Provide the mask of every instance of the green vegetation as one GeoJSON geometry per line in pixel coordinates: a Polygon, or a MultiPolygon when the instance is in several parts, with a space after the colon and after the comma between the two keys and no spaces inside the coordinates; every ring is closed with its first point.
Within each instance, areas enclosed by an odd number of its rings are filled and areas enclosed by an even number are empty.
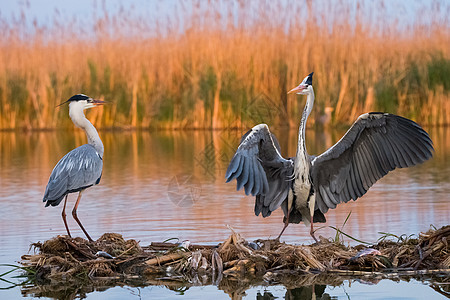
{"type": "Polygon", "coordinates": [[[437,125],[450,124],[450,32],[448,22],[431,22],[427,25],[398,29],[394,21],[382,28],[366,26],[364,17],[344,7],[339,11],[340,18],[327,19],[327,13],[311,5],[293,4],[292,11],[284,11],[283,1],[258,4],[257,11],[251,1],[241,3],[233,14],[224,14],[220,8],[234,6],[226,1],[219,4],[212,1],[208,10],[194,1],[188,5],[193,11],[186,12],[181,5],[175,5],[173,13],[181,15],[179,28],[189,28],[182,33],[170,26],[170,22],[161,22],[154,35],[149,36],[146,31],[154,26],[141,18],[132,19],[132,12],[123,11],[117,18],[109,18],[99,13],[92,41],[76,34],[72,24],[59,23],[43,28],[36,26],[33,34],[24,34],[28,30],[23,21],[10,24],[0,16],[0,129],[25,128],[29,129],[52,128],[71,125],[65,108],[55,110],[55,106],[76,93],[84,93],[93,97],[102,98],[112,103],[88,114],[97,127],[144,128],[197,128],[250,127],[262,117],[268,124],[296,126],[305,100],[297,96],[286,96],[286,91],[296,85],[311,71],[315,72],[316,107],[311,117],[311,124],[320,119],[326,108],[333,108],[332,123],[337,124],[350,124],[361,114],[368,111],[385,111],[409,117],[424,125],[437,125]],[[295,14],[295,5],[299,5],[317,20],[305,22],[295,14]],[[339,28],[330,35],[329,28],[339,28]],[[256,100],[258,111],[252,105],[256,100]]]}

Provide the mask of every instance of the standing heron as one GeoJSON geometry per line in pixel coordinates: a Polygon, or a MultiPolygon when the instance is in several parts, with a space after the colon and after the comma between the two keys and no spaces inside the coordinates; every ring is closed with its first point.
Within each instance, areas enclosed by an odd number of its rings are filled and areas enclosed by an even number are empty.
{"type": "Polygon", "coordinates": [[[62,217],[68,234],[71,238],[71,235],[67,224],[65,211],[68,194],[71,193],[79,192],[76,202],[72,211],[72,216],[82,229],[89,241],[93,241],[82,225],[77,216],[77,210],[81,197],[83,191],[89,187],[98,184],[100,181],[102,173],[104,147],[96,129],[88,119],[84,116],[84,110],[104,104],[104,101],[93,99],[83,94],[78,94],[73,96],[59,106],[69,102],[69,115],[76,126],[84,130],[89,143],[76,148],[68,153],[57,163],[50,176],[44,195],[43,202],[47,202],[45,206],[58,206],[64,197],[64,204],[62,212],[62,217]]]}
{"type": "Polygon", "coordinates": [[[289,223],[304,222],[306,226],[310,225],[310,235],[318,242],[314,235],[313,222],[326,222],[324,214],[330,209],[335,209],[337,204],[357,199],[365,194],[374,183],[395,168],[409,167],[424,162],[432,157],[433,144],[427,132],[413,121],[393,114],[374,112],[362,114],[340,140],[333,146],[319,156],[312,156],[307,153],[305,142],[305,127],[314,103],[314,93],[311,73],[296,87],[288,92],[307,96],[306,104],[302,114],[299,130],[297,152],[295,157],[286,159],[281,156],[279,143],[266,124],[256,125],[242,137],[240,144],[228,167],[226,174],[227,183],[236,178],[238,191],[244,187],[246,195],[256,196],[254,213],[266,217],[281,206],[284,213],[284,227],[277,239],[279,239],[289,223]]]}

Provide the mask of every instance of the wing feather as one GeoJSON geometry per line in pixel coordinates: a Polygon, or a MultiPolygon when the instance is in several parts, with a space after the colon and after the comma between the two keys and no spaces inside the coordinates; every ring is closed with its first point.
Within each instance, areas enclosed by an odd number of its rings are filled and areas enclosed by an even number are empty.
{"type": "Polygon", "coordinates": [[[102,172],[103,162],[93,145],[85,144],[69,152],[57,163],[50,176],[43,199],[47,206],[51,205],[54,206],[58,205],[66,194],[80,190],[99,183],[102,172]]]}
{"type": "MultiPolygon", "coordinates": [[[[247,160],[243,160],[243,165],[242,172],[238,178],[237,179],[237,190],[239,190],[248,182],[249,168],[250,163],[248,159],[247,160]]],[[[245,192],[248,196],[248,192],[246,189],[245,192]]]]}
{"type": "Polygon", "coordinates": [[[378,166],[378,170],[380,174],[380,176],[384,176],[385,170],[389,170],[390,168],[389,158],[387,156],[385,152],[383,152],[381,145],[384,143],[381,141],[376,141],[376,137],[379,135],[368,135],[369,145],[373,145],[373,149],[375,154],[377,157],[378,166]]]}
{"type": "Polygon", "coordinates": [[[293,172],[293,164],[292,160],[283,158],[280,153],[279,143],[266,124],[259,124],[246,133],[242,138],[239,146],[229,165],[225,176],[227,182],[236,179],[237,183],[237,191],[243,188],[246,194],[256,196],[255,203],[255,215],[262,213],[263,217],[270,215],[272,211],[278,208],[287,198],[288,191],[291,184],[289,177],[293,172]]]}
{"type": "Polygon", "coordinates": [[[253,190],[255,183],[258,179],[257,177],[256,179],[256,174],[254,174],[254,166],[253,161],[252,163],[248,165],[248,180],[246,184],[244,186],[246,195],[249,195],[253,190]]]}
{"type": "Polygon", "coordinates": [[[254,160],[254,162],[252,166],[253,168],[253,174],[255,177],[253,189],[251,191],[252,194],[254,194],[258,191],[259,191],[262,185],[262,178],[261,173],[258,167],[257,161],[254,160]]]}
{"type": "MultiPolygon", "coordinates": [[[[350,172],[351,180],[346,180],[348,188],[349,191],[352,199],[355,200],[359,197],[359,191],[358,184],[356,182],[356,168],[354,167],[354,163],[352,160],[351,165],[350,172]]],[[[345,180],[345,179],[346,178],[342,179],[345,180]]]]}
{"type": "Polygon", "coordinates": [[[395,138],[390,135],[387,135],[387,138],[390,140],[394,155],[396,155],[397,158],[399,163],[398,165],[401,169],[402,168],[408,167],[408,163],[407,160],[403,154],[395,138]]]}
{"type": "Polygon", "coordinates": [[[382,177],[377,172],[378,167],[376,159],[373,154],[371,147],[367,147],[366,141],[362,141],[361,145],[364,149],[365,154],[365,158],[368,169],[368,173],[370,181],[370,185],[373,185],[378,179],[382,177]]]}
{"type": "Polygon", "coordinates": [[[427,132],[420,127],[417,123],[402,117],[390,114],[376,113],[370,113],[361,115],[338,143],[312,161],[311,176],[316,193],[316,200],[317,206],[323,214],[330,208],[335,208],[338,203],[347,202],[351,199],[355,200],[365,194],[370,187],[378,180],[394,169],[412,166],[423,162],[431,158],[434,150],[432,141],[427,132]]]}
{"type": "Polygon", "coordinates": [[[399,156],[398,151],[394,145],[395,145],[395,141],[391,140],[390,136],[387,133],[385,136],[387,143],[387,151],[389,151],[392,155],[394,159],[394,168],[398,166],[402,168],[403,167],[405,167],[405,163],[403,161],[399,156]]]}
{"type": "Polygon", "coordinates": [[[382,138],[382,133],[379,134],[370,136],[374,139],[373,140],[374,144],[376,144],[380,146],[380,150],[384,155],[386,159],[384,162],[386,166],[385,169],[386,172],[395,169],[396,163],[395,164],[395,159],[391,151],[389,151],[389,142],[386,138],[382,138]]]}
{"type": "MultiPolygon", "coordinates": [[[[356,194],[357,198],[358,198],[364,194],[364,187],[362,175],[361,177],[359,174],[358,162],[357,161],[358,159],[356,155],[354,158],[354,161],[352,162],[353,166],[355,181],[356,194]]],[[[354,200],[356,200],[355,198],[354,200]]]]}
{"type": "Polygon", "coordinates": [[[240,165],[241,156],[235,156],[230,163],[227,171],[226,176],[228,178],[227,181],[228,182],[233,179],[236,178],[229,175],[233,174],[236,174],[236,172],[240,165]]]}
{"type": "Polygon", "coordinates": [[[368,180],[367,176],[368,177],[367,173],[362,170],[365,168],[365,162],[362,154],[361,153],[362,150],[358,149],[355,152],[356,156],[355,157],[356,166],[358,170],[358,174],[361,179],[362,185],[362,186],[366,191],[369,187],[368,180]]]}
{"type": "Polygon", "coordinates": [[[352,198],[349,193],[349,190],[347,185],[345,181],[344,182],[345,184],[343,188],[341,194],[340,192],[340,197],[339,199],[340,203],[346,202],[352,198]]]}
{"type": "Polygon", "coordinates": [[[401,137],[402,137],[409,148],[413,150],[413,152],[416,157],[416,161],[424,161],[430,158],[428,155],[427,148],[421,147],[414,142],[411,135],[408,135],[403,132],[400,132],[401,137]]]}

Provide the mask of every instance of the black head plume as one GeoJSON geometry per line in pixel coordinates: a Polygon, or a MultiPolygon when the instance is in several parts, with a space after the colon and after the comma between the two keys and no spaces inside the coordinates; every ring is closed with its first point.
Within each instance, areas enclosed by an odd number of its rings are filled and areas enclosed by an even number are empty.
{"type": "Polygon", "coordinates": [[[83,94],[76,94],[71,97],[66,101],[58,105],[57,106],[57,107],[69,102],[72,102],[86,100],[90,99],[91,98],[83,94]]]}
{"type": "Polygon", "coordinates": [[[312,79],[314,72],[311,72],[307,77],[306,82],[305,80],[305,84],[312,85],[312,79]]]}
{"type": "Polygon", "coordinates": [[[74,101],[78,101],[87,100],[91,98],[83,94],[77,94],[73,96],[66,101],[69,102],[74,101]]]}

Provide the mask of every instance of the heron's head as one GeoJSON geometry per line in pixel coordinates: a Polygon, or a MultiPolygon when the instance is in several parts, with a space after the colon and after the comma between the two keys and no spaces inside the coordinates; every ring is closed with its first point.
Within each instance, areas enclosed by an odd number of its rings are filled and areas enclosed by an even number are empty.
{"type": "Polygon", "coordinates": [[[299,94],[302,95],[307,95],[311,93],[312,91],[312,77],[314,73],[314,71],[304,78],[304,79],[299,85],[288,92],[288,94],[293,93],[299,94]]]}
{"type": "Polygon", "coordinates": [[[77,107],[82,109],[82,110],[102,105],[106,102],[105,101],[94,99],[90,97],[83,94],[76,94],[68,99],[68,100],[64,102],[57,106],[60,106],[66,103],[69,103],[69,107],[77,107]]]}

